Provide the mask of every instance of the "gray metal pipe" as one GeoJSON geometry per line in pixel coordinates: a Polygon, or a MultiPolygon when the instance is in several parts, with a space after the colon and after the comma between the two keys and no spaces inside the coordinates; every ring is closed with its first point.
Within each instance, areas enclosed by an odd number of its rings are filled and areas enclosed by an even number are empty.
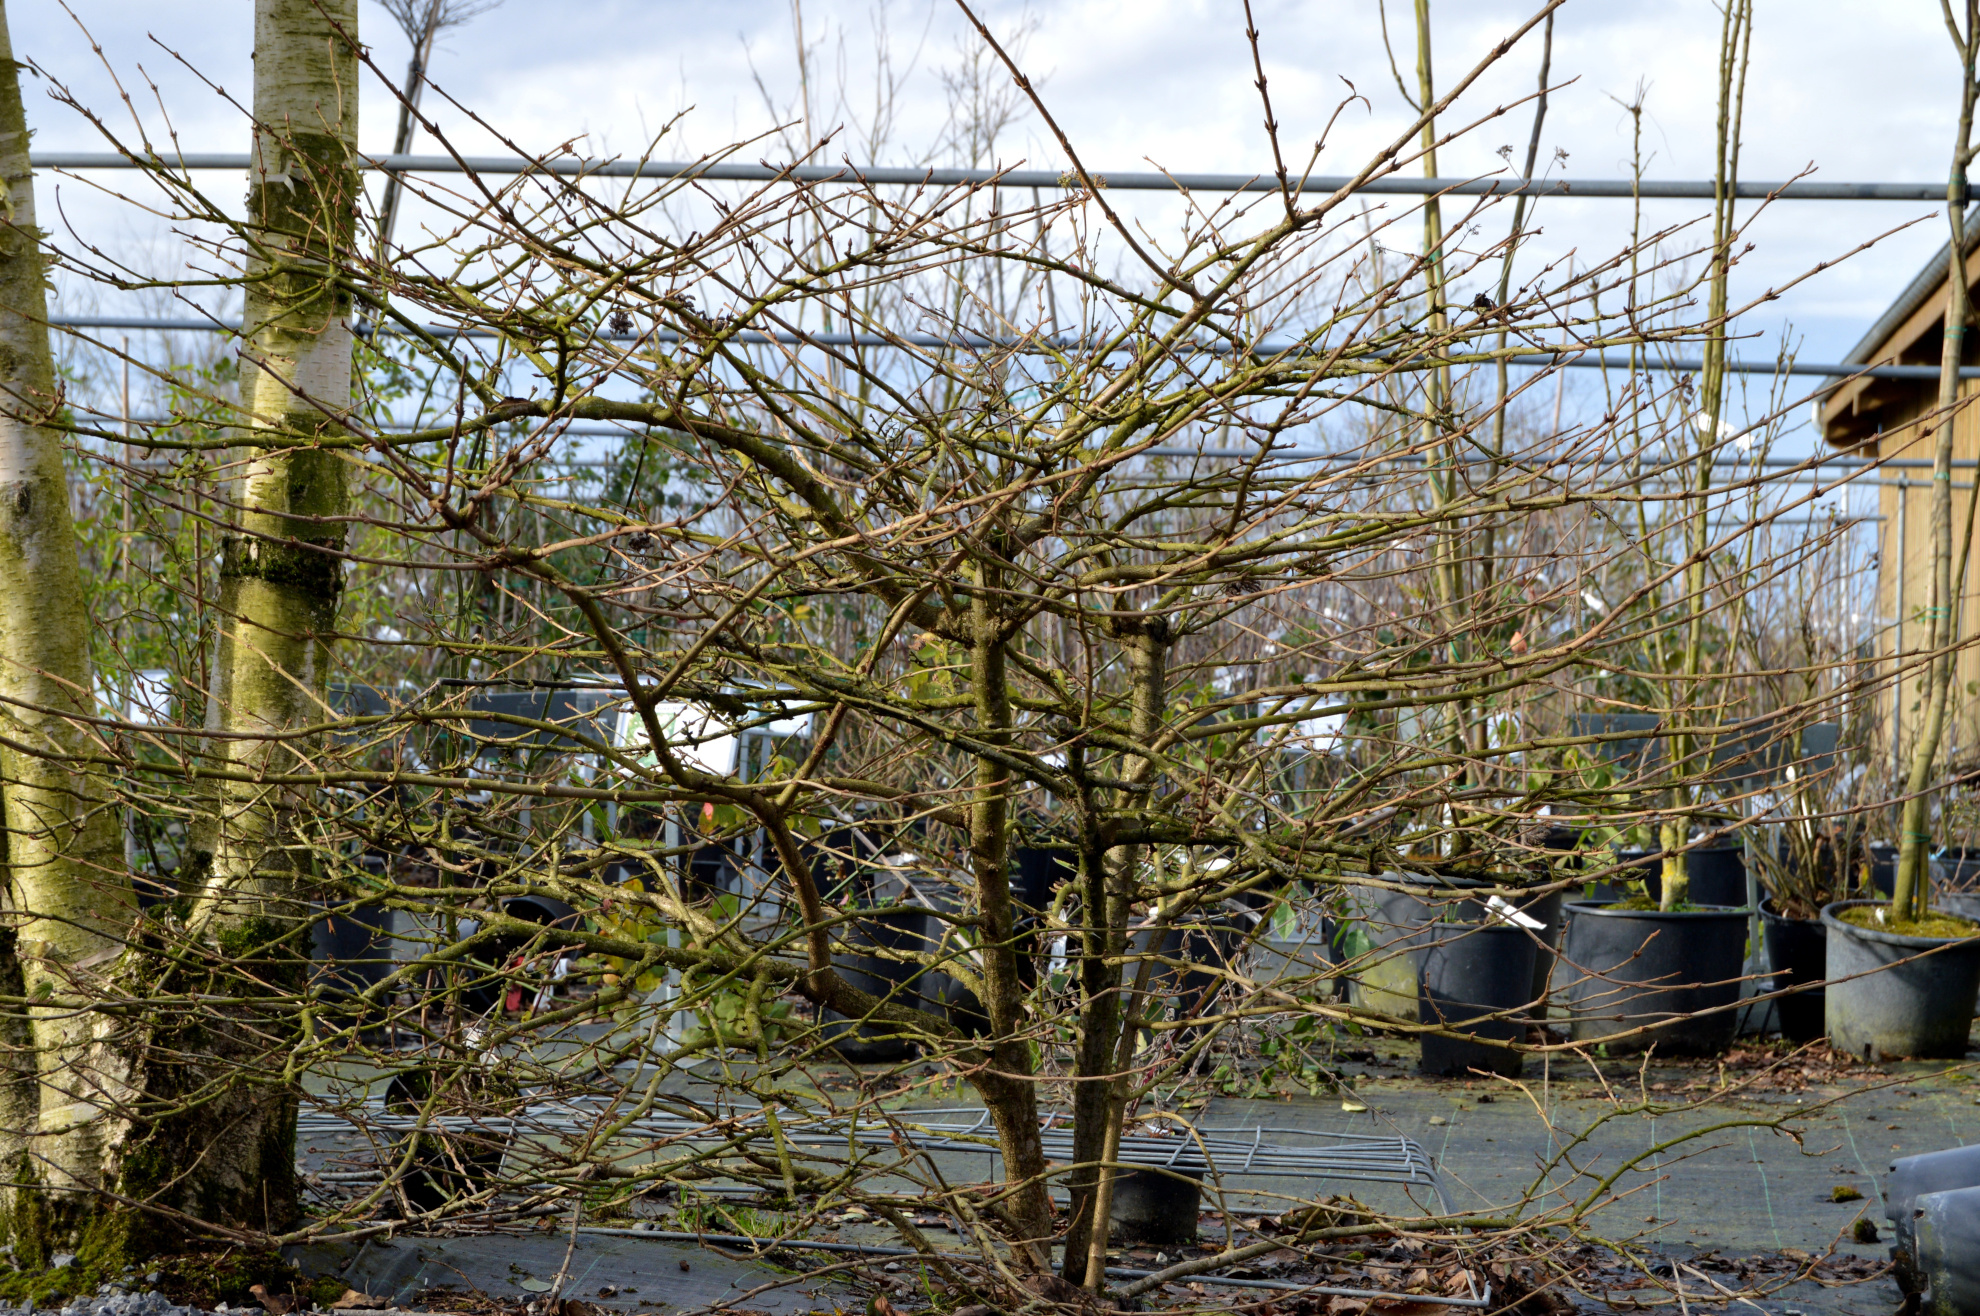
{"type": "MultiPolygon", "coordinates": [[[[749,345],[875,348],[1018,348],[1078,350],[1092,346],[1092,342],[1063,335],[986,335],[966,332],[950,336],[915,333],[805,332],[744,330],[728,334],[728,341],[749,345]]],[[[1851,363],[1789,363],[1731,360],[1724,367],[1730,374],[1791,375],[1831,378],[1865,377],[1935,381],[1941,376],[1938,365],[1859,365],[1851,363]]],[[[1512,356],[1507,361],[1515,366],[1697,373],[1705,368],[1701,359],[1640,360],[1588,354],[1547,353],[1512,356]]],[[[157,319],[138,317],[57,317],[50,317],[50,326],[65,329],[105,329],[172,332],[238,332],[239,322],[187,318],[157,319]]],[[[684,336],[674,330],[622,333],[599,331],[591,336],[602,341],[682,342],[684,336]]],[[[428,325],[422,329],[436,337],[501,338],[501,330],[428,325]]],[[[1264,339],[1249,350],[1256,356],[1275,356],[1300,350],[1298,344],[1264,339]]],[[[1959,368],[1960,378],[1980,378],[1980,366],[1959,368]]],[[[1370,365],[1384,364],[1365,358],[1358,359],[1370,365]]]]}
{"type": "MultiPolygon", "coordinates": [[[[1082,185],[1072,171],[857,166],[852,164],[779,166],[764,164],[612,160],[563,157],[540,161],[517,157],[465,157],[390,154],[360,157],[361,169],[400,173],[553,174],[563,176],[765,182],[787,179],[804,182],[852,182],[904,186],[990,185],[1032,189],[1075,189],[1082,185]]],[[[1714,200],[1716,192],[1711,180],[1425,178],[1396,174],[1366,181],[1353,190],[1362,194],[1482,196],[1550,196],[1572,198],[1714,200]]],[[[1740,181],[1734,195],[1740,199],[1947,201],[1946,182],[1839,183],[1740,181]]],[[[142,161],[117,152],[31,152],[34,167],[69,169],[169,168],[179,170],[248,170],[248,154],[198,153],[142,161]]],[[[1270,175],[1093,171],[1107,190],[1238,192],[1275,192],[1280,184],[1270,175]]],[[[1301,193],[1329,195],[1351,185],[1353,178],[1329,175],[1296,180],[1290,185],[1301,193]]]]}

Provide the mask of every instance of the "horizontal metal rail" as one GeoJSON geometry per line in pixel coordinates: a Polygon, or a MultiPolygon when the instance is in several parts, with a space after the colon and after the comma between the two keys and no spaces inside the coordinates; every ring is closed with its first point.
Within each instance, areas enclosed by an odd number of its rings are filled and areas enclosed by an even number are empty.
{"type": "MultiPolygon", "coordinates": [[[[935,335],[919,333],[805,332],[747,330],[727,333],[725,341],[751,345],[875,348],[1082,350],[1096,345],[1090,340],[1058,335],[935,335]]],[[[1728,360],[1724,369],[1735,374],[1813,376],[1831,378],[1863,377],[1936,381],[1941,367],[1930,365],[1819,363],[1728,360]]],[[[1704,369],[1703,359],[1628,359],[1607,355],[1565,352],[1525,354],[1505,358],[1511,366],[1539,368],[1553,367],[1696,374],[1704,369]]],[[[56,317],[48,320],[57,329],[103,329],[170,332],[239,332],[240,322],[196,319],[155,319],[139,317],[56,317]]],[[[599,331],[589,335],[601,341],[674,343],[702,340],[670,330],[618,332],[599,331]]],[[[420,330],[438,338],[498,339],[509,335],[497,329],[425,325],[420,330]]],[[[1275,356],[1304,350],[1300,344],[1265,339],[1248,349],[1255,356],[1275,356]]],[[[1389,361],[1351,357],[1350,362],[1385,370],[1389,361]]],[[[1980,366],[1959,368],[1960,378],[1980,378],[1980,366]]],[[[1204,350],[1228,351],[1222,344],[1204,350]]]]}
{"type": "MultiPolygon", "coordinates": [[[[1046,190],[1074,190],[1084,185],[1075,171],[819,165],[787,165],[580,158],[469,157],[390,154],[358,157],[362,170],[395,173],[579,176],[755,182],[786,180],[813,183],[839,182],[897,186],[990,186],[1046,190]]],[[[1410,177],[1401,173],[1368,180],[1353,188],[1356,193],[1380,195],[1547,196],[1567,198],[1714,200],[1717,186],[1712,180],[1552,179],[1410,177]]],[[[1738,181],[1733,194],[1740,199],[1946,202],[1949,189],[1945,182],[1873,182],[1738,181]]],[[[120,152],[31,152],[30,164],[39,168],[81,170],[145,168],[184,171],[247,171],[251,157],[245,153],[199,153],[141,159],[120,152]]],[[[1281,190],[1271,173],[1239,174],[1095,171],[1091,174],[1106,190],[1266,193],[1281,190]]],[[[1302,194],[1333,194],[1355,183],[1352,177],[1327,175],[1290,180],[1289,187],[1302,194]]]]}

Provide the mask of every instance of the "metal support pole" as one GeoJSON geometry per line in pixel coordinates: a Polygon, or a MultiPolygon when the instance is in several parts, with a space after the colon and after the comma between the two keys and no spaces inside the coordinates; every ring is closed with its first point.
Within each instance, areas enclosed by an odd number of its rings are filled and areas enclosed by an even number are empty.
{"type": "Polygon", "coordinates": [[[1905,580],[1908,567],[1907,521],[1910,481],[1908,473],[1900,471],[1897,483],[1899,495],[1896,537],[1894,602],[1892,710],[1891,734],[1892,782],[1894,787],[1903,779],[1902,736],[1904,675],[1903,663],[1906,615],[1905,600],[1905,580]]]}

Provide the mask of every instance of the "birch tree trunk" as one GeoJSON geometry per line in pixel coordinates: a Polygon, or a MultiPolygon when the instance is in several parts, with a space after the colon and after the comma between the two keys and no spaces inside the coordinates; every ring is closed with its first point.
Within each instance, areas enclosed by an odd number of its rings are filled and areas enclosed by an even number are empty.
{"type": "Polygon", "coordinates": [[[25,1185],[45,1186],[67,1216],[81,1189],[115,1178],[116,1154],[131,1128],[119,1115],[128,1103],[130,1067],[109,1035],[105,1016],[72,1007],[80,984],[117,958],[136,907],[123,859],[119,814],[100,774],[80,767],[89,735],[72,716],[94,714],[87,620],[60,433],[46,424],[61,406],[46,328],[46,272],[36,221],[25,116],[4,11],[0,11],[0,175],[6,187],[0,215],[0,734],[0,781],[4,781],[9,924],[0,947],[0,991],[44,998],[48,1003],[0,1022],[0,1042],[32,1045],[33,1065],[0,1063],[0,1153],[7,1177],[9,1234],[50,1213],[29,1208],[25,1185]]]}
{"type": "MultiPolygon", "coordinates": [[[[100,770],[84,767],[94,746],[78,716],[95,713],[82,582],[59,433],[47,424],[60,406],[46,331],[45,264],[37,242],[25,119],[16,76],[0,78],[0,176],[7,185],[0,231],[0,715],[10,926],[0,938],[0,995],[47,1001],[0,1021],[0,1156],[9,1186],[4,1223],[23,1265],[43,1265],[53,1250],[74,1250],[82,1267],[103,1269],[183,1243],[187,1219],[236,1228],[280,1229],[295,1217],[294,1095],[269,1057],[266,1021],[92,1008],[107,998],[208,991],[254,943],[268,941],[267,928],[230,921],[227,901],[209,898],[212,958],[204,971],[186,955],[165,966],[129,936],[139,915],[123,856],[119,804],[100,770]],[[12,1061],[31,1053],[31,1073],[12,1061]]],[[[324,9],[300,0],[260,5],[257,20],[258,161],[254,217],[265,220],[250,271],[249,319],[258,325],[249,406],[293,430],[303,403],[289,384],[341,407],[349,397],[349,334],[323,258],[352,233],[355,0],[324,9]]],[[[293,693],[299,675],[319,682],[323,597],[335,598],[336,560],[320,551],[342,537],[317,518],[342,508],[342,471],[308,448],[260,454],[249,482],[248,534],[227,547],[231,592],[228,727],[283,727],[303,701],[293,693]]],[[[262,873],[274,814],[264,795],[232,785],[221,790],[226,873],[262,873]]],[[[14,68],[0,10],[0,60],[14,68]]]]}
{"type": "Polygon", "coordinates": [[[309,761],[309,747],[292,739],[295,728],[322,719],[330,643],[339,603],[347,487],[342,457],[313,440],[340,431],[352,390],[350,295],[337,276],[356,234],[357,0],[257,0],[255,8],[255,127],[248,206],[250,243],[241,372],[248,445],[239,529],[222,542],[220,634],[207,725],[216,732],[213,755],[228,773],[218,793],[218,830],[212,864],[192,922],[253,943],[275,940],[294,909],[297,878],[309,869],[303,841],[289,824],[296,800],[252,778],[295,770],[309,761]]]}

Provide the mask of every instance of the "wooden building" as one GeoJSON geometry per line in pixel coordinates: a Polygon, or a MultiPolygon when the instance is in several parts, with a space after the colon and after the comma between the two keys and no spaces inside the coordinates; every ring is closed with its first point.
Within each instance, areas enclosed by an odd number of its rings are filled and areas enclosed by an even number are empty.
{"type": "MultiPolygon", "coordinates": [[[[1856,379],[1829,396],[1820,409],[1820,426],[1827,443],[1852,455],[1887,459],[1878,476],[1880,515],[1876,615],[1882,626],[1875,640],[1877,656],[1887,665],[1900,653],[1914,654],[1898,703],[1883,707],[1887,751],[1893,721],[1904,727],[1898,751],[1908,752],[1922,690],[1922,670],[1916,656],[1926,643],[1931,584],[1930,505],[1939,384],[1936,376],[1928,379],[1856,379]]],[[[1842,361],[1852,365],[1896,364],[1938,367],[1942,357],[1950,244],[1946,243],[1932,257],[1842,361]]],[[[1970,564],[1962,592],[1959,637],[1964,645],[1956,670],[1953,711],[1942,752],[1956,765],[1980,758],[1980,580],[1980,560],[1970,564]]],[[[1954,416],[1954,564],[1980,452],[1980,398],[1954,416]]],[[[1965,275],[1975,298],[1980,298],[1980,205],[1966,216],[1965,275]]],[[[1980,364],[1980,327],[1968,321],[1963,365],[1980,364]]],[[[1962,380],[1961,398],[1980,394],[1980,379],[1962,380]]]]}

